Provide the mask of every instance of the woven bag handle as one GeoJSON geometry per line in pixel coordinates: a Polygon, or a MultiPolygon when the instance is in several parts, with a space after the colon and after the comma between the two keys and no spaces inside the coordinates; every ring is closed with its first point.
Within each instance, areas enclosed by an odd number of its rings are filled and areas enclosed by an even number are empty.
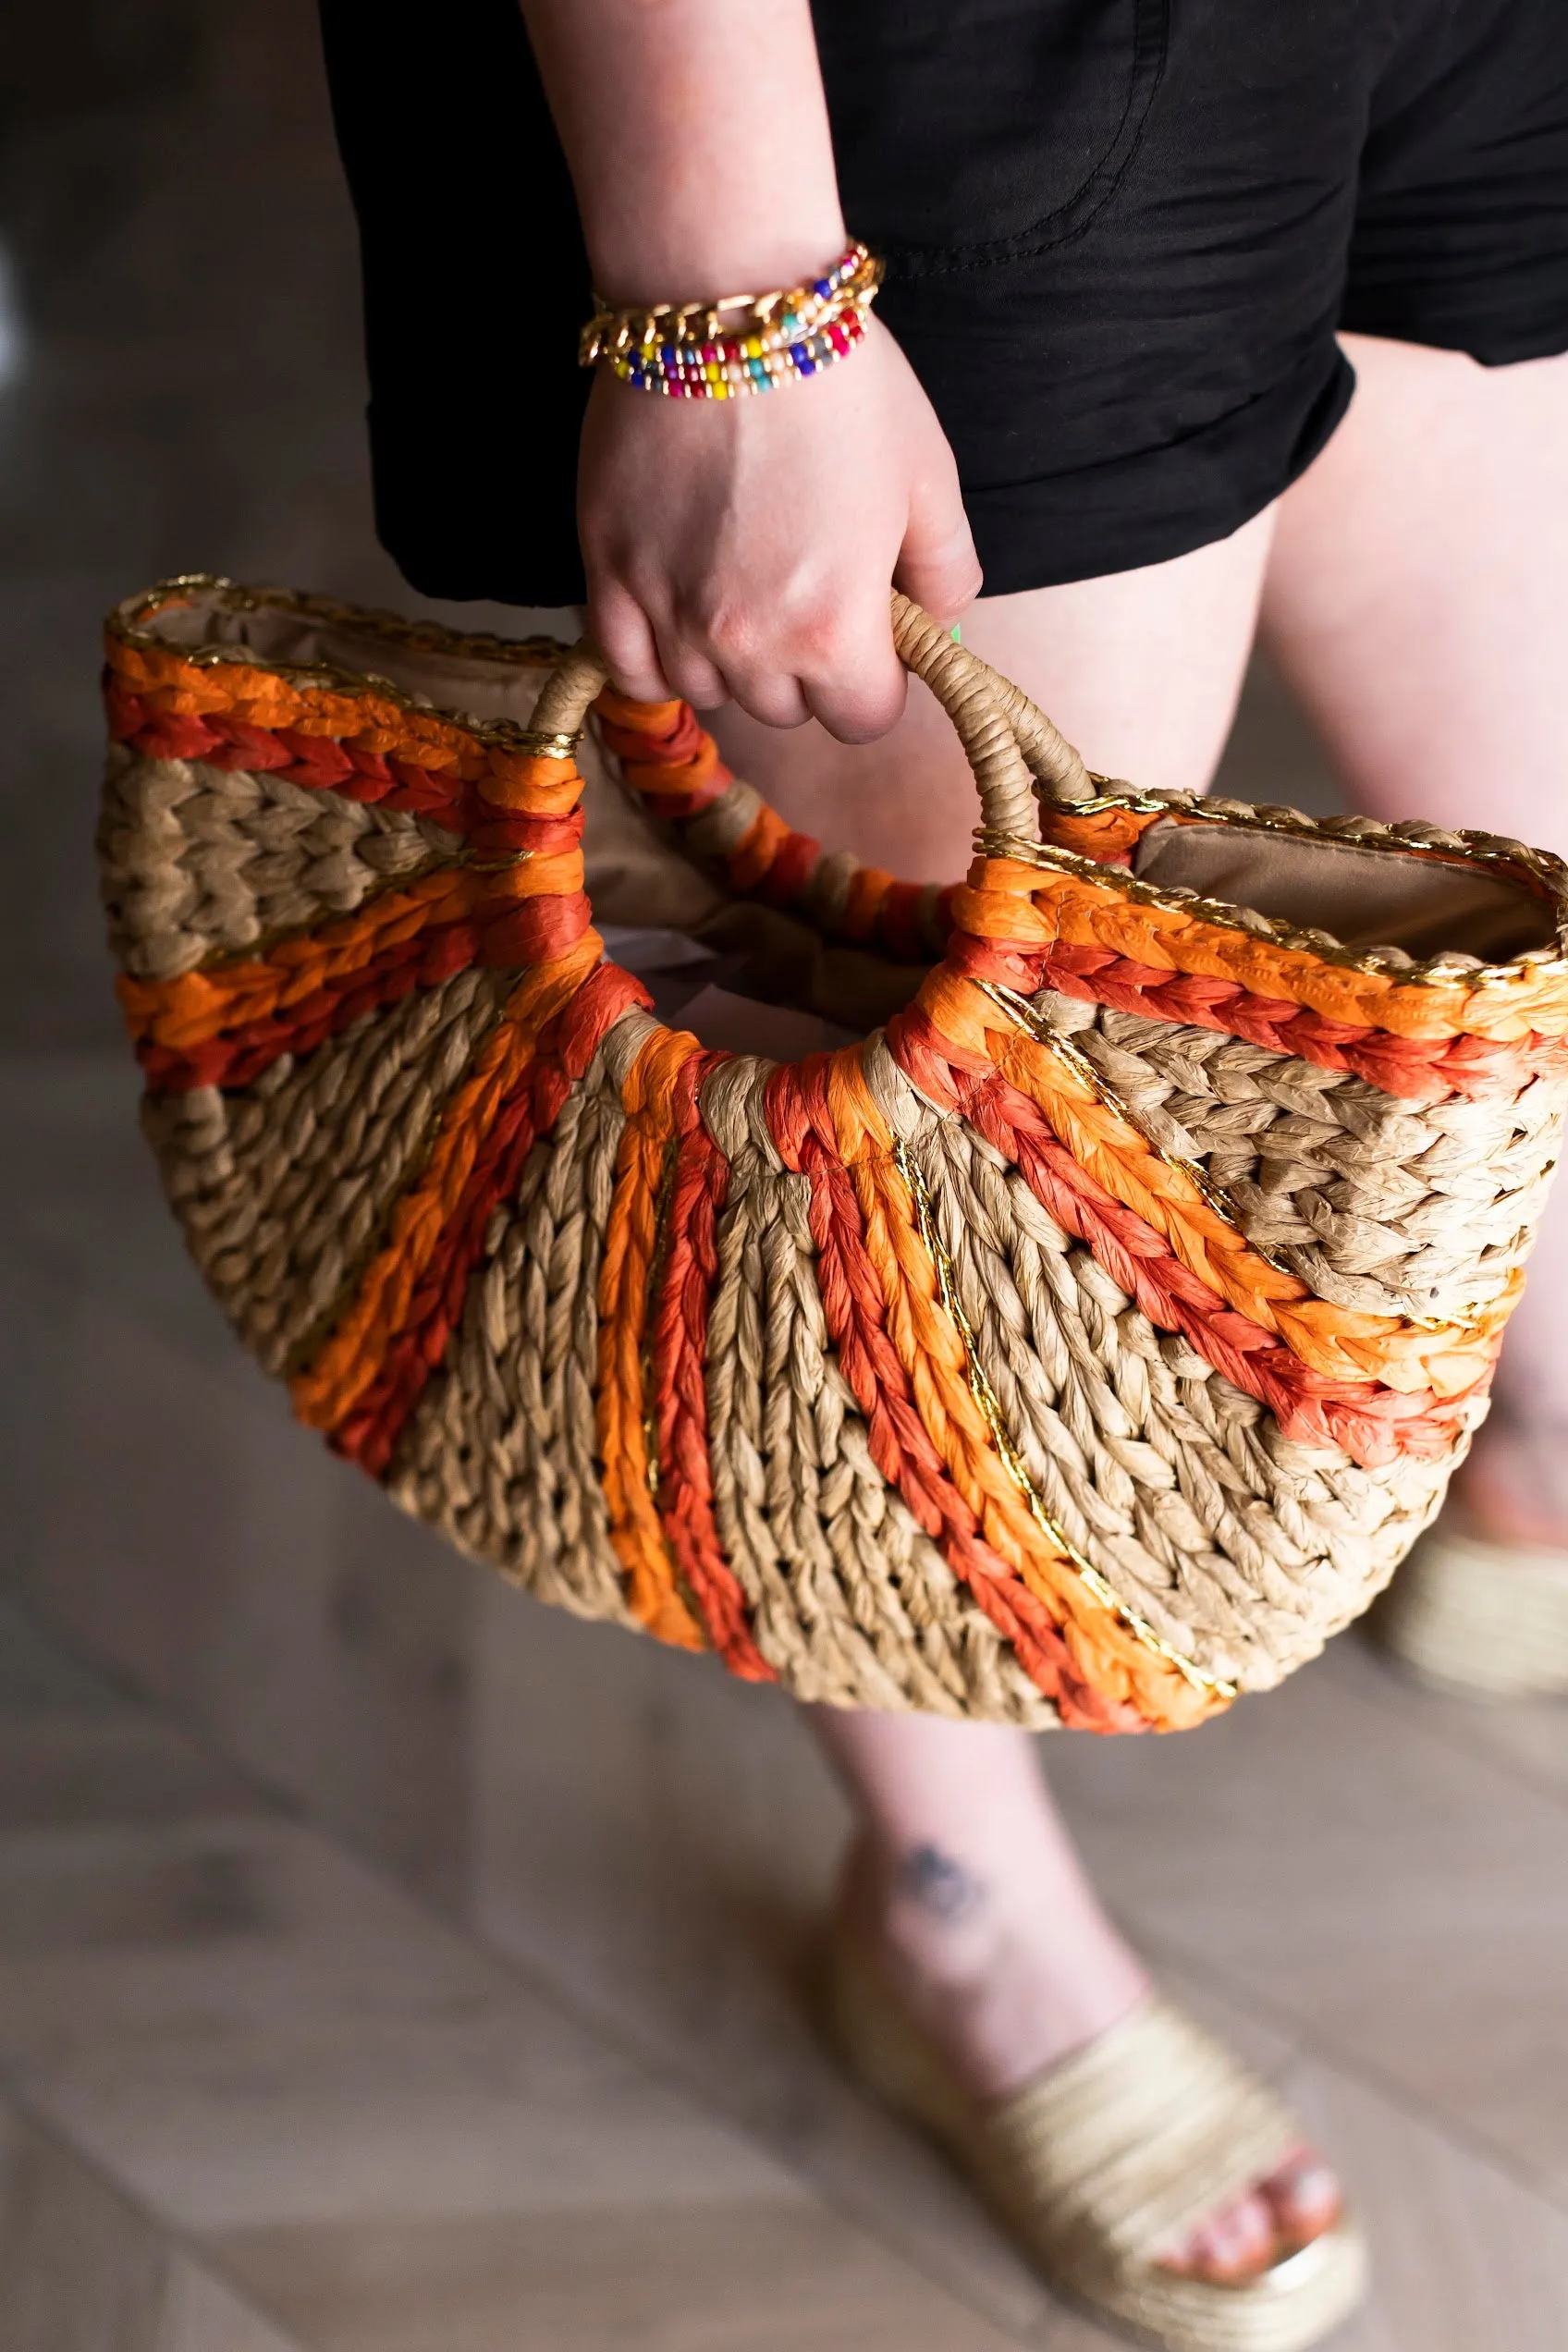
{"type": "MultiPolygon", "coordinates": [[[[891,600],[895,646],[903,663],[929,687],[949,716],[962,741],[977,786],[985,827],[993,832],[1036,839],[1035,783],[1048,803],[1070,804],[1092,798],[1096,789],[1078,753],[1032,702],[909,599],[895,592],[891,600]]],[[[602,654],[586,638],[562,656],[539,695],[529,730],[538,736],[575,735],[610,673],[602,654]]]]}

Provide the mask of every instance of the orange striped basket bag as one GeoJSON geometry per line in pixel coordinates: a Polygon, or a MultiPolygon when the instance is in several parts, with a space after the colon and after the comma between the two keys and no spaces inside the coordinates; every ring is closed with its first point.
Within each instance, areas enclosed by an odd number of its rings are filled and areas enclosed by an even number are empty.
{"type": "Polygon", "coordinates": [[[1186,1727],[1280,1680],[1366,1605],[1430,1518],[1477,1422],[1556,1155],[1568,1081],[1568,869],[1510,840],[1133,790],[1092,776],[1039,711],[912,606],[894,600],[899,651],[949,712],[976,778],[983,820],[968,880],[944,891],[904,885],[795,833],[726,768],[690,709],[618,698],[594,649],[467,637],[313,599],[187,579],[127,602],[107,624],[110,751],[100,852],[120,996],[146,1081],[145,1122],[191,1254],[251,1352],[288,1385],[297,1415],[449,1539],[543,1599],[650,1633],[815,1701],[1121,1732],[1186,1727]],[[786,994],[857,1025],[857,1042],[788,1063],[713,1049],[655,1017],[644,983],[606,959],[583,886],[584,778],[594,828],[631,827],[694,890],[695,927],[771,949],[786,994]]]}

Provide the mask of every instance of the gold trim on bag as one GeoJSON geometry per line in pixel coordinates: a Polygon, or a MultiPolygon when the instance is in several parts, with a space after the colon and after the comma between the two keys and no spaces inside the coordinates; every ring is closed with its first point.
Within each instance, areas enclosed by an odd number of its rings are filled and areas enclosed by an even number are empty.
{"type": "Polygon", "coordinates": [[[1532,949],[1496,963],[1478,962],[1457,968],[1439,958],[1417,962],[1388,950],[1347,949],[1321,929],[1305,929],[1232,902],[1160,889],[1119,866],[1027,836],[980,827],[972,838],[984,858],[1012,861],[1095,885],[1128,900],[1276,942],[1328,963],[1402,984],[1476,989],[1509,978],[1538,980],[1568,975],[1568,864],[1548,852],[1490,836],[1458,831],[1459,849],[1444,849],[1404,838],[1389,828],[1341,836],[1328,824],[1285,809],[1237,809],[1233,804],[1208,802],[1190,794],[1151,795],[1130,791],[1102,794],[1061,811],[1071,816],[1116,809],[1136,814],[1192,816],[1204,822],[1423,858],[1452,866],[1489,866],[1510,872],[1550,903],[1558,942],[1556,949],[1532,949]]]}
{"type": "MultiPolygon", "coordinates": [[[[1199,1165],[1162,1145],[1123,1097],[1075,1045],[1051,1028],[1030,1000],[1001,985],[976,978],[973,984],[1034,1041],[1047,1048],[1101,1103],[1132,1128],[1164,1164],[1189,1179],[1207,1205],[1258,1256],[1278,1272],[1313,1288],[1300,1269],[1250,1232],[1243,1215],[1232,1195],[1199,1165]]],[[[1411,1329],[1436,1333],[1475,1327],[1497,1298],[1483,1302],[1469,1301],[1447,1313],[1424,1315],[1406,1310],[1399,1318],[1411,1329]]],[[[1499,1281],[1499,1294],[1506,1284],[1499,1281]]]]}
{"type": "Polygon", "coordinates": [[[543,732],[531,729],[519,730],[523,748],[533,757],[565,760],[573,759],[584,730],[581,728],[574,731],[543,732]]]}
{"type": "Polygon", "coordinates": [[[1113,1086],[1076,1046],[1055,1031],[1028,999],[999,984],[979,979],[973,984],[1031,1039],[1047,1048],[1095,1098],[1125,1122],[1163,1163],[1187,1178],[1214,1213],[1274,1269],[1299,1279],[1291,1266],[1248,1234],[1240,1209],[1229,1192],[1192,1160],[1163,1146],[1113,1086]]]}
{"type": "Polygon", "coordinates": [[[977,1338],[960,1297],[953,1262],[937,1229],[930,1190],[906,1143],[900,1137],[894,1142],[892,1158],[910,1190],[920,1236],[935,1265],[941,1303],[957,1333],[964,1353],[968,1387],[987,1428],[994,1451],[1050,1547],[1071,1566],[1087,1593],[1145,1647],[1174,1669],[1195,1689],[1231,1700],[1239,1695],[1236,1684],[1207,1672],[1163,1637],[1112,1586],[1078,1549],[1051,1516],[1032,1480],[980,1356],[977,1338]]]}
{"type": "Polygon", "coordinates": [[[235,613],[281,611],[382,640],[413,653],[458,659],[493,661],[515,669],[549,671],[571,648],[545,635],[512,640],[487,633],[464,634],[435,621],[410,621],[394,613],[355,606],[324,595],[240,585],[218,575],[192,574],[173,577],[116,608],[104,622],[106,632],[123,643],[173,655],[197,668],[243,667],[263,672],[300,690],[324,689],[358,698],[378,700],[452,726],[477,741],[532,756],[566,757],[581,737],[538,733],[508,719],[480,720],[456,704],[438,704],[369,669],[350,669],[334,662],[292,664],[240,643],[186,645],[149,625],[161,611],[187,608],[201,596],[211,595],[215,610],[235,613]]]}

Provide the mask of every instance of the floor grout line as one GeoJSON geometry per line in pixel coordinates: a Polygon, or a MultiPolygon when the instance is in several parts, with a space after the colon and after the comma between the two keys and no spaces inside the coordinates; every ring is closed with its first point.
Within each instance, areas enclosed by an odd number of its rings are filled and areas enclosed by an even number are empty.
{"type": "Polygon", "coordinates": [[[459,1911],[450,1911],[400,1876],[384,1857],[352,1833],[323,1821],[296,1793],[279,1789],[252,1767],[233,1759],[179,1702],[153,1695],[120,1669],[104,1666],[39,1612],[31,1597],[0,1586],[0,1593],[48,1641],[147,1713],[165,1716],[210,1764],[226,1770],[274,1809],[274,1819],[311,1834],[365,1870],[424,1917],[488,1960],[507,1978],[692,2108],[787,2172],[815,2202],[849,2218],[866,2237],[997,2332],[1027,2347],[1036,2341],[911,2250],[911,2245],[858,2205],[851,2189],[828,2192],[801,2163],[718,2101],[705,2087],[693,2082],[663,2053],[647,2049],[623,2018],[561,1986],[537,1964],[525,1961],[459,1911]]]}
{"type": "MultiPolygon", "coordinates": [[[[82,2144],[74,2132],[18,2079],[13,2071],[0,2061],[0,2094],[34,2133],[84,2173],[145,2227],[153,2239],[217,2285],[240,2307],[279,2338],[280,2346],[308,2352],[312,2350],[283,2318],[266,2308],[214,2257],[213,2249],[178,2223],[148,2204],[142,2194],[108,2168],[99,2156],[82,2144]]],[[[158,2312],[160,2341],[168,2314],[170,2279],[165,2278],[158,2312]]]]}
{"type": "MultiPolygon", "coordinates": [[[[1425,1691],[1415,1677],[1406,1673],[1382,1652],[1375,1638],[1363,1628],[1353,1634],[1368,1663],[1392,1687],[1399,1723],[1476,1763],[1490,1767],[1494,1772],[1553,1806],[1558,1810],[1568,1814],[1568,1785],[1535,1771],[1525,1763],[1476,1736],[1465,1720],[1474,1708],[1508,1705],[1507,1700],[1468,1702],[1425,1691]],[[1422,1702],[1427,1699],[1455,1710],[1439,1719],[1429,1715],[1422,1702]]],[[[1377,1712],[1372,1697],[1348,1683],[1336,1682],[1336,1689],[1377,1712]]],[[[1568,1699],[1561,1700],[1564,1733],[1568,1736],[1568,1699]]]]}
{"type": "MultiPolygon", "coordinates": [[[[791,2175],[813,2199],[844,2216],[897,2260],[1013,2342],[1033,2347],[1050,2313],[1019,2327],[933,2265],[844,2187],[829,2193],[795,2155],[775,2143],[657,2048],[649,2046],[618,2011],[597,2004],[494,1937],[460,1909],[447,1907],[407,1880],[364,1839],[323,1819],[298,1793],[281,1788],[250,1764],[237,1761],[178,1700],[153,1694],[122,1669],[98,1660],[41,1613],[30,1596],[6,1590],[5,1597],[40,1633],[125,1700],[172,1723],[200,1754],[264,1802],[273,1819],[304,1831],[355,1863],[434,1923],[490,1961],[506,1977],[791,2175]]],[[[1424,2128],[1560,2219],[1568,2217],[1568,2196],[1471,2124],[1434,2106],[1376,2064],[1347,2050],[1286,2003],[1231,1974],[1209,1953],[1164,1929],[1146,1929],[1121,1906],[1118,1922],[1133,1944],[1158,1959],[1161,1953],[1202,1987],[1280,2035],[1295,2056],[1321,2064],[1424,2128]]],[[[1441,1733],[1401,1714],[1401,1723],[1445,1746],[1441,1733]]],[[[1342,1695],[1376,1714],[1368,1693],[1340,1684],[1342,1695]]],[[[1482,1754],[1504,1780],[1512,1778],[1498,1758],[1482,1754]]]]}
{"type": "Polygon", "coordinates": [[[1131,1940],[1157,1954],[1162,1951],[1190,1976],[1229,2003],[1283,2035],[1296,2055],[1323,2065],[1360,2089],[1370,2091],[1397,2112],[1535,2200],[1558,2219],[1568,2219],[1568,2195],[1465,2120],[1434,2107],[1376,2064],[1353,2053],[1292,2010],[1248,1982],[1234,1978],[1209,1954],[1195,1951],[1176,1935],[1161,1931],[1131,1940]]]}

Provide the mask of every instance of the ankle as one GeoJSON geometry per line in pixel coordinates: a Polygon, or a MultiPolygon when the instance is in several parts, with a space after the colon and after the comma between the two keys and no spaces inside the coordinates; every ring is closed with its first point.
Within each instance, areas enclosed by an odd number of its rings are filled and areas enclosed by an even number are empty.
{"type": "Polygon", "coordinates": [[[1048,1906],[1027,1877],[981,1870],[929,1845],[916,1845],[899,1857],[878,1855],[865,1841],[851,1858],[842,1900],[852,1928],[870,1941],[897,1993],[979,2095],[999,2098],[1119,2022],[1149,1990],[1146,1974],[1081,1880],[1056,1879],[1048,1906]]]}

